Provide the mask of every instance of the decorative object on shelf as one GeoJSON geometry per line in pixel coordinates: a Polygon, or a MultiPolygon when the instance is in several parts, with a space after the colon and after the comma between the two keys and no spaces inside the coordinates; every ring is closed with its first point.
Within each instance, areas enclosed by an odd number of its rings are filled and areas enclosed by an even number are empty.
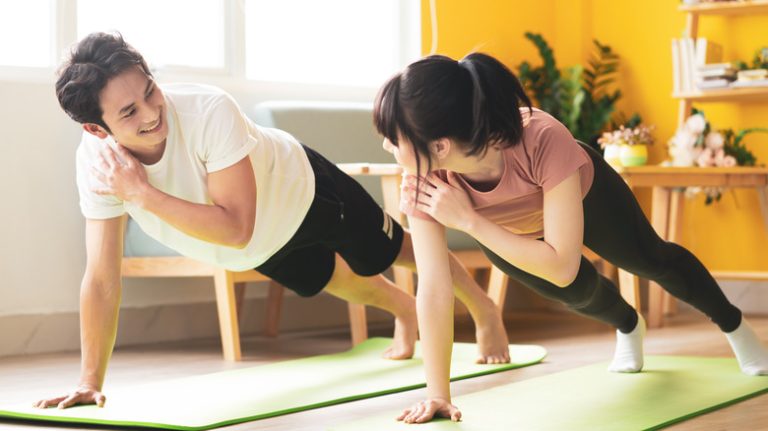
{"type": "MultiPolygon", "coordinates": [[[[598,142],[604,150],[604,157],[608,163],[614,166],[640,166],[647,163],[648,155],[647,146],[653,144],[654,140],[652,133],[654,126],[644,125],[637,121],[636,123],[628,126],[621,125],[618,129],[608,132],[603,133],[598,142]]],[[[635,116],[634,118],[639,120],[639,116],[635,116]]]]}
{"type": "Polygon", "coordinates": [[[739,70],[760,69],[768,69],[768,47],[764,47],[757,50],[753,56],[751,64],[741,61],[737,61],[737,66],[739,70]]]}
{"type": "Polygon", "coordinates": [[[524,35],[536,46],[543,61],[541,66],[533,67],[526,60],[519,65],[519,75],[521,83],[541,109],[549,113],[564,124],[576,138],[598,149],[597,139],[609,123],[611,116],[615,110],[615,103],[621,96],[620,90],[608,91],[608,87],[614,82],[619,62],[619,58],[610,47],[594,40],[595,51],[586,68],[578,65],[561,70],[557,67],[552,49],[541,35],[528,32],[524,35]]]}
{"type": "MultiPolygon", "coordinates": [[[[747,149],[743,142],[744,136],[756,132],[768,132],[768,128],[749,128],[736,131],[729,129],[713,130],[702,111],[694,109],[692,114],[669,141],[669,153],[672,158],[672,166],[684,167],[688,166],[707,167],[719,167],[752,166],[756,165],[756,158],[752,152],[747,149]]],[[[705,188],[689,187],[686,191],[686,195],[690,197],[701,192],[706,193],[706,204],[710,204],[721,199],[723,189],[718,187],[709,187],[705,188]]]]}

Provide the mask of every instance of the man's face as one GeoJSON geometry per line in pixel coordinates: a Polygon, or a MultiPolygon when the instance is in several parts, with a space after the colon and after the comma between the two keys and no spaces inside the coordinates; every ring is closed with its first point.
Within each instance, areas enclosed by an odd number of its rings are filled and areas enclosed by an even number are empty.
{"type": "MultiPolygon", "coordinates": [[[[160,89],[151,78],[144,73],[139,67],[129,69],[109,80],[99,96],[104,121],[109,128],[114,140],[136,155],[153,155],[163,150],[168,131],[165,100],[160,89]]],[[[103,128],[99,128],[102,134],[106,132],[103,128]]],[[[89,125],[85,125],[87,130],[94,133],[88,129],[89,125]]]]}

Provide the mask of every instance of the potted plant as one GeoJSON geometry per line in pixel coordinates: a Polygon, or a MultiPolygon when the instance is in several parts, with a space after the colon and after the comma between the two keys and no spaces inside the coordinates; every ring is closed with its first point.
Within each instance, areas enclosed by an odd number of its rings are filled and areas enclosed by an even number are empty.
{"type": "Polygon", "coordinates": [[[604,157],[608,163],[614,166],[639,166],[647,163],[648,155],[647,145],[653,145],[654,139],[652,133],[654,126],[640,124],[638,120],[638,123],[634,125],[622,125],[617,129],[602,134],[598,141],[604,151],[604,157]]]}
{"type": "Polygon", "coordinates": [[[586,67],[579,64],[560,70],[556,63],[553,50],[540,34],[526,32],[525,37],[533,43],[537,48],[542,60],[542,65],[536,67],[524,60],[518,67],[520,80],[526,91],[542,110],[546,111],[564,124],[575,138],[598,150],[597,139],[602,131],[608,126],[615,111],[615,103],[622,96],[619,90],[610,91],[609,89],[615,81],[619,63],[619,56],[607,45],[603,45],[598,40],[593,41],[595,50],[586,67]]]}

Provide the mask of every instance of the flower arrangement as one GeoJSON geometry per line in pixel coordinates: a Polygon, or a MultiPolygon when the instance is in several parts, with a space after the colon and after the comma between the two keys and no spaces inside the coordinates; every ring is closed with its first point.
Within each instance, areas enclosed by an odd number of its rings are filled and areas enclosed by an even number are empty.
{"type": "MultiPolygon", "coordinates": [[[[743,140],[746,135],[755,132],[768,132],[768,128],[750,128],[737,131],[730,129],[713,130],[702,111],[694,110],[693,114],[687,118],[684,124],[668,142],[669,153],[672,158],[672,166],[724,167],[743,166],[753,166],[757,163],[755,155],[744,146],[743,140]]],[[[703,191],[706,196],[706,203],[710,204],[721,199],[723,189],[718,187],[711,187],[702,189],[697,187],[689,187],[685,192],[691,196],[703,191]]]]}
{"type": "Polygon", "coordinates": [[[600,138],[598,138],[598,142],[603,149],[609,145],[650,145],[654,143],[654,139],[651,133],[655,127],[641,124],[634,127],[626,127],[622,125],[616,130],[608,132],[604,132],[600,138]]]}
{"type": "Polygon", "coordinates": [[[642,125],[639,115],[635,115],[632,119],[617,129],[608,132],[604,132],[597,141],[603,150],[603,156],[607,163],[615,167],[644,165],[647,161],[648,156],[647,145],[654,144],[654,139],[652,133],[654,126],[642,125]]]}
{"type": "Polygon", "coordinates": [[[669,152],[672,157],[672,166],[731,167],[738,164],[736,158],[726,153],[725,142],[725,137],[723,133],[712,130],[702,111],[697,111],[687,119],[683,125],[669,141],[669,152]]]}

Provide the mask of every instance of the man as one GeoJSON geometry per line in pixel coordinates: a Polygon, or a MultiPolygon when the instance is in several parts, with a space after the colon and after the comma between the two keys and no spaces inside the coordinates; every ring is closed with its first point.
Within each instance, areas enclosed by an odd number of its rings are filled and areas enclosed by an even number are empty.
{"type": "MultiPolygon", "coordinates": [[[[120,271],[125,213],[129,214],[147,234],[186,256],[236,271],[256,269],[305,297],[324,291],[351,302],[368,304],[391,312],[396,320],[393,343],[383,356],[394,360],[412,357],[417,330],[414,300],[380,274],[393,264],[415,268],[409,235],[379,207],[357,182],[338,170],[336,166],[283,131],[256,126],[242,112],[231,97],[215,87],[193,84],[156,85],[143,57],[117,34],[94,33],[79,42],[62,68],[55,88],[62,109],[85,129],[77,154],[77,178],[81,210],[86,218],[87,265],[81,288],[81,379],[76,389],[66,395],[38,401],[35,406],[64,408],[77,404],[104,404],[106,398],[101,391],[115,339],[121,288],[120,271]]],[[[457,294],[469,307],[477,321],[482,361],[508,361],[507,338],[497,309],[454,259],[450,258],[458,273],[457,294]]]]}

